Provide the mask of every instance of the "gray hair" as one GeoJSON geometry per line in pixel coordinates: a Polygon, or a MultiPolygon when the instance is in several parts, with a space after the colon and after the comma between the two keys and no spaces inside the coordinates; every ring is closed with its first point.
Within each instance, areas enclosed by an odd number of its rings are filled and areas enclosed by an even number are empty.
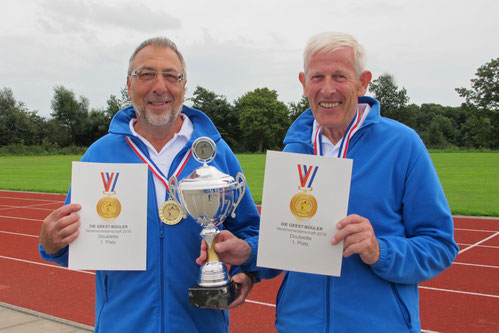
{"type": "Polygon", "coordinates": [[[178,49],[175,43],[169,39],[165,37],[153,37],[142,42],[135,50],[131,56],[129,60],[128,75],[130,75],[132,70],[132,62],[134,58],[140,50],[150,45],[162,48],[170,48],[176,53],[180,60],[182,65],[183,73],[185,77],[187,76],[186,69],[186,65],[184,59],[182,55],[178,49]]]}
{"type": "Polygon", "coordinates": [[[339,49],[348,47],[352,48],[354,55],[354,67],[357,75],[360,77],[361,73],[365,70],[366,62],[366,55],[363,46],[359,44],[355,38],[349,34],[336,32],[322,32],[312,37],[307,44],[303,55],[304,59],[304,70],[307,74],[309,60],[315,53],[331,53],[339,49]]]}

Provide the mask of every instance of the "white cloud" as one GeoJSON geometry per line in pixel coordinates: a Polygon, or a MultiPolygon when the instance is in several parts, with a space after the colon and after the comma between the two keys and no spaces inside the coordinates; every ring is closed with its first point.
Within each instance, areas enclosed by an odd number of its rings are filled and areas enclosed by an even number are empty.
{"type": "Polygon", "coordinates": [[[375,78],[386,72],[394,76],[399,86],[407,89],[411,102],[418,104],[428,102],[457,106],[463,101],[453,89],[457,87],[467,87],[477,68],[499,55],[496,24],[499,5],[496,0],[475,0],[471,2],[460,0],[427,0],[411,1],[385,0],[334,2],[327,0],[299,0],[277,1],[255,0],[248,2],[191,0],[186,2],[157,0],[134,1],[130,0],[19,0],[2,3],[3,18],[0,22],[0,89],[7,86],[13,90],[15,98],[45,116],[49,114],[54,85],[62,85],[89,99],[92,107],[104,107],[110,94],[118,95],[124,85],[128,58],[136,46],[145,39],[157,35],[166,35],[176,42],[187,60],[189,96],[198,84],[226,97],[231,101],[256,88],[267,87],[277,91],[281,100],[287,103],[300,100],[302,91],[297,76],[302,67],[302,52],[307,39],[320,31],[344,31],[353,34],[368,50],[368,66],[375,78]]]}

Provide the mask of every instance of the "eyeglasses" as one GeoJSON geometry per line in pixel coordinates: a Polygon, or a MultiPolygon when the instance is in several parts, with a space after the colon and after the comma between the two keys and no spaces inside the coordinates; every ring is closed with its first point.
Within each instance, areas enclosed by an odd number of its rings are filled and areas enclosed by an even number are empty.
{"type": "Polygon", "coordinates": [[[181,83],[184,78],[184,74],[173,71],[160,72],[149,70],[144,69],[142,70],[135,70],[130,73],[130,76],[136,76],[138,80],[145,82],[151,82],[156,79],[158,74],[162,76],[166,82],[177,84],[181,83]]]}

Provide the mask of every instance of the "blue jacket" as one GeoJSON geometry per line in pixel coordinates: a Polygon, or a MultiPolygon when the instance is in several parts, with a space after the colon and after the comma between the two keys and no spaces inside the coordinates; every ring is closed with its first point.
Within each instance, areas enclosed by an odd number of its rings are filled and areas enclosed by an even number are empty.
{"type": "MultiPolygon", "coordinates": [[[[148,179],[147,246],[147,271],[96,271],[95,332],[227,332],[229,324],[228,311],[196,308],[189,305],[188,288],[196,284],[199,273],[199,267],[194,260],[199,256],[201,240],[201,226],[190,217],[173,226],[165,225],[159,220],[153,175],[149,170],[148,179]]],[[[132,106],[118,112],[111,122],[109,134],[96,141],[82,157],[82,161],[110,163],[141,163],[140,159],[131,149],[125,139],[126,136],[130,137],[143,153],[148,156],[148,151],[144,144],[130,133],[129,122],[136,115],[132,106]]],[[[192,138],[175,158],[169,170],[162,170],[168,180],[195,139],[201,136],[208,136],[217,143],[217,156],[210,164],[227,174],[234,176],[242,170],[238,161],[211,121],[204,113],[184,106],[182,111],[192,120],[194,129],[192,138]]],[[[230,267],[232,275],[239,271],[255,271],[259,214],[248,189],[236,211],[237,216],[234,220],[229,216],[220,229],[226,228],[239,237],[246,240],[252,248],[252,254],[246,265],[230,267]]],[[[43,258],[67,266],[68,254],[67,247],[55,256],[49,256],[41,246],[40,251],[43,258]]],[[[191,157],[178,178],[181,179],[189,175],[196,168],[202,165],[191,157]]]]}
{"type": "MultiPolygon", "coordinates": [[[[277,297],[276,328],[281,332],[420,332],[418,283],[432,278],[451,265],[458,251],[458,247],[453,238],[453,222],[446,199],[430,157],[423,143],[413,130],[395,121],[380,116],[380,106],[378,101],[369,97],[361,97],[358,103],[370,103],[371,109],[361,129],[351,138],[347,158],[353,159],[353,166],[348,214],[357,214],[370,220],[380,246],[380,258],[374,265],[365,265],[358,254],[343,259],[341,278],[293,272],[286,272],[277,297]]],[[[314,118],[310,108],[296,120],[287,133],[284,151],[307,154],[315,153],[311,144],[312,127],[314,118]]]]}

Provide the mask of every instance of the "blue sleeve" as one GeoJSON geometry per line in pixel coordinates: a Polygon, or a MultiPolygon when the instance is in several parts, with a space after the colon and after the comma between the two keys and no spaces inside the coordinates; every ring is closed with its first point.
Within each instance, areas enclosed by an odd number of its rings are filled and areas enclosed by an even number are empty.
{"type": "Polygon", "coordinates": [[[370,266],[373,272],[381,278],[391,282],[405,284],[418,283],[433,278],[451,265],[458,252],[459,248],[453,237],[453,222],[449,207],[435,169],[428,153],[424,147],[420,147],[419,152],[413,160],[405,178],[405,185],[402,203],[403,209],[402,217],[406,235],[402,236],[387,235],[378,237],[380,248],[380,256],[378,262],[370,266]]]}

